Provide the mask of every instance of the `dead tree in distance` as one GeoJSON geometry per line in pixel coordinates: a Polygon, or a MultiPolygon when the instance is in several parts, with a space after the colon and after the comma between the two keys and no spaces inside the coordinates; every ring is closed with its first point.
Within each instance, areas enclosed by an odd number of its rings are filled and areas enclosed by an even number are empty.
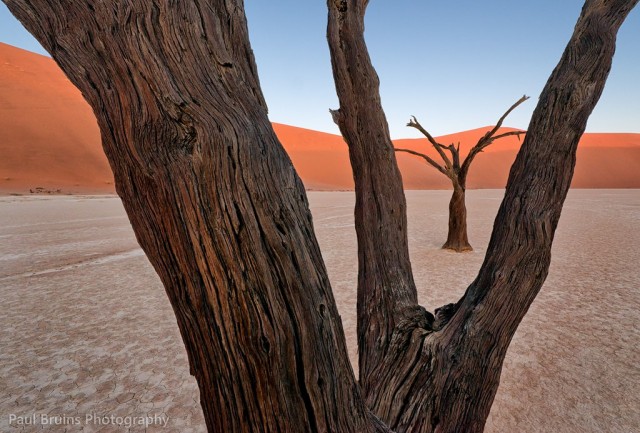
{"type": "MultiPolygon", "coordinates": [[[[566,51],[543,91],[519,155],[514,164],[482,269],[461,300],[433,315],[417,304],[409,274],[401,286],[368,287],[368,281],[387,282],[390,275],[407,271],[379,258],[406,241],[401,225],[387,229],[398,231],[390,247],[366,222],[365,240],[378,247],[365,263],[375,264],[359,287],[358,318],[367,317],[367,326],[357,325],[370,341],[366,350],[380,362],[365,369],[365,387],[355,380],[347,355],[343,330],[314,232],[304,188],[270,125],[250,45],[242,0],[128,1],[2,0],[53,57],[91,105],[100,125],[104,149],[113,170],[116,186],[138,240],[161,279],[171,302],[188,355],[191,372],[197,379],[205,419],[210,432],[400,432],[427,433],[482,432],[498,385],[501,367],[512,335],[544,282],[549,266],[552,239],[572,175],[578,140],[601,93],[611,65],[617,30],[638,0],[587,0],[566,51]]],[[[364,12],[369,0],[329,0],[329,41],[333,45],[334,71],[345,80],[339,113],[341,128],[358,131],[357,123],[378,110],[352,111],[359,97],[348,92],[377,90],[375,82],[361,88],[350,87],[351,73],[374,73],[363,50],[364,12]]],[[[375,218],[402,224],[406,218],[385,215],[402,211],[394,196],[372,199],[383,205],[375,218]]],[[[383,147],[373,157],[378,165],[386,151],[388,163],[395,163],[393,148],[383,147]]],[[[366,194],[388,194],[376,186],[361,189],[366,194]]],[[[380,146],[380,140],[362,146],[380,146]]]]}
{"type": "Polygon", "coordinates": [[[438,153],[444,164],[439,163],[427,155],[410,149],[396,148],[395,152],[403,152],[420,157],[451,180],[453,191],[449,206],[448,234],[447,239],[442,248],[459,252],[472,251],[467,232],[466,187],[467,178],[470,166],[476,156],[495,141],[501,138],[515,135],[519,138],[527,131],[511,131],[497,134],[507,116],[517,107],[530,98],[525,95],[510,107],[497,122],[495,126],[479,139],[477,143],[472,147],[462,163],[460,155],[460,142],[456,147],[453,143],[447,146],[440,143],[422,126],[413,115],[407,125],[420,131],[428,140],[438,153]],[[450,158],[445,152],[449,152],[450,158]]]}

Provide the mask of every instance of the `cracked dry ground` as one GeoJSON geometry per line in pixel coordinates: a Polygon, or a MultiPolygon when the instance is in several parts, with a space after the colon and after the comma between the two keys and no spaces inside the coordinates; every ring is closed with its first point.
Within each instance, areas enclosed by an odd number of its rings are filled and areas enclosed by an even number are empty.
{"type": "MultiPolygon", "coordinates": [[[[25,198],[10,203],[2,202],[0,295],[3,313],[0,322],[0,431],[96,431],[111,432],[128,430],[125,426],[85,424],[86,414],[125,416],[169,416],[167,427],[153,426],[146,431],[181,432],[205,432],[195,380],[189,375],[187,358],[172,311],[158,278],[138,247],[118,198],[57,198],[25,198]],[[53,426],[9,426],[9,414],[28,415],[33,413],[55,416],[81,417],[81,425],[53,426]]],[[[130,431],[145,431],[139,425],[130,431]]]]}
{"type": "MultiPolygon", "coordinates": [[[[52,431],[57,432],[205,432],[196,386],[191,376],[173,313],[156,274],[138,247],[119,200],[114,197],[0,197],[0,432],[52,431]],[[29,415],[34,413],[84,418],[86,414],[124,416],[169,415],[168,426],[132,427],[110,425],[24,426],[9,423],[10,414],[29,415]]],[[[485,432],[640,433],[640,275],[640,190],[579,191],[570,192],[556,237],[549,279],[516,333],[506,359],[501,383],[485,432]]],[[[468,191],[469,233],[474,252],[461,255],[439,250],[446,233],[448,191],[411,191],[407,192],[411,255],[421,303],[431,310],[458,298],[475,276],[482,261],[502,191],[468,191]]],[[[353,211],[354,193],[313,193],[309,194],[316,229],[345,328],[351,361],[356,363],[355,318],[357,263],[353,211]]]]}

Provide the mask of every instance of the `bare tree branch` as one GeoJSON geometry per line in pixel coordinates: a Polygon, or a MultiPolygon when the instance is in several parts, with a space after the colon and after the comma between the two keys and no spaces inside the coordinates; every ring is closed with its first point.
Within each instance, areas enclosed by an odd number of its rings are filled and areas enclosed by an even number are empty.
{"type": "Polygon", "coordinates": [[[527,131],[512,131],[505,133],[497,135],[498,136],[493,137],[493,141],[509,136],[511,136],[516,135],[520,140],[520,135],[523,135],[527,133],[527,131]]]}
{"type": "Polygon", "coordinates": [[[376,391],[379,383],[371,380],[372,372],[379,366],[389,349],[395,329],[409,311],[417,309],[418,300],[409,257],[405,199],[401,175],[396,162],[386,117],[380,101],[378,76],[369,57],[364,34],[365,0],[329,0],[327,32],[333,74],[340,107],[338,125],[348,147],[354,178],[356,201],[354,224],[358,242],[357,324],[360,388],[365,399],[376,391]],[[385,249],[379,246],[378,238],[384,239],[385,249]]]}
{"type": "Polygon", "coordinates": [[[456,171],[460,169],[460,165],[459,146],[459,142],[457,148],[453,143],[446,147],[450,152],[452,156],[453,162],[453,167],[456,171]]]}
{"type": "Polygon", "coordinates": [[[412,127],[419,130],[422,134],[426,136],[429,141],[434,147],[441,157],[445,163],[445,167],[448,169],[452,169],[452,163],[443,150],[447,148],[447,147],[437,142],[434,138],[418,121],[415,116],[411,116],[410,120],[407,124],[407,126],[412,127]]]}
{"type": "Polygon", "coordinates": [[[477,144],[470,150],[460,169],[460,174],[463,179],[466,177],[470,166],[474,158],[497,139],[515,135],[519,136],[526,133],[526,131],[514,131],[501,134],[494,136],[498,132],[507,116],[516,108],[530,98],[524,94],[520,99],[513,104],[500,118],[494,127],[478,140],[477,144]]]}
{"type": "MultiPolygon", "coordinates": [[[[242,0],[194,0],[189,2],[133,0],[125,1],[4,0],[9,8],[46,48],[93,108],[119,194],[137,239],[163,283],[185,346],[191,373],[197,382],[208,432],[362,432],[387,431],[368,412],[348,358],[342,325],[313,227],[304,188],[269,121],[249,40],[242,0]],[[210,59],[224,59],[230,67],[210,59]]],[[[388,199],[399,202],[397,193],[388,199]]],[[[395,245],[380,250],[395,251],[395,245]]]]}
{"type": "Polygon", "coordinates": [[[529,99],[529,96],[523,95],[520,99],[513,104],[501,117],[496,124],[493,129],[486,134],[481,140],[488,140],[499,130],[507,116],[516,108],[524,102],[529,99]]]}
{"type": "MultiPolygon", "coordinates": [[[[527,134],[510,172],[504,198],[497,215],[482,267],[462,298],[455,305],[456,311],[441,331],[442,338],[450,344],[464,344],[469,355],[463,358],[455,350],[457,372],[451,372],[448,377],[467,379],[469,371],[486,371],[483,387],[464,379],[439,395],[442,404],[450,396],[463,395],[469,399],[478,398],[499,382],[501,365],[514,333],[539,292],[548,274],[554,236],[574,171],[576,151],[590,115],[603,91],[612,63],[618,28],[639,0],[587,0],[568,45],[542,92],[528,128],[531,133],[527,134]]],[[[438,430],[443,432],[466,431],[459,420],[452,422],[454,410],[444,409],[439,419],[444,421],[438,430]]]]}
{"type": "Polygon", "coordinates": [[[394,150],[397,152],[405,152],[414,155],[418,156],[424,159],[431,165],[439,171],[448,177],[450,177],[449,174],[446,169],[439,164],[434,160],[425,154],[411,150],[407,149],[395,148],[394,150]]]}

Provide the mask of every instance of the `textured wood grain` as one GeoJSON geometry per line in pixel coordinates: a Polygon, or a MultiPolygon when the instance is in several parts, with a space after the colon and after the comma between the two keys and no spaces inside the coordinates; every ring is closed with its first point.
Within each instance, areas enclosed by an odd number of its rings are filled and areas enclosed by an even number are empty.
{"type": "Polygon", "coordinates": [[[638,0],[587,0],[566,49],[541,94],[521,149],[511,170],[504,199],[496,218],[491,239],[484,262],[478,276],[458,303],[450,320],[440,333],[442,341],[446,342],[446,360],[451,364],[438,399],[436,432],[481,432],[498,386],[503,360],[512,337],[545,280],[549,268],[553,238],[573,173],[578,142],[585,129],[588,118],[600,97],[610,70],[618,30],[628,14],[637,4],[638,0]]]}
{"type": "Polygon", "coordinates": [[[304,188],[270,125],[249,43],[242,1],[101,1],[23,0],[6,2],[10,9],[43,44],[92,106],[100,126],[104,148],[115,176],[116,185],[139,242],[165,285],[188,353],[191,371],[198,381],[207,426],[210,432],[340,432],[373,431],[381,425],[366,411],[348,359],[342,327],[313,229],[304,188]]]}
{"type": "Polygon", "coordinates": [[[417,307],[417,295],[408,252],[406,206],[401,176],[398,168],[386,118],[380,102],[378,77],[369,57],[364,38],[364,18],[367,1],[342,1],[328,0],[329,13],[327,33],[340,108],[331,112],[348,146],[356,192],[355,225],[358,242],[358,289],[357,317],[359,362],[359,382],[366,396],[371,389],[370,373],[383,360],[391,340],[393,331],[406,311],[417,307]]]}

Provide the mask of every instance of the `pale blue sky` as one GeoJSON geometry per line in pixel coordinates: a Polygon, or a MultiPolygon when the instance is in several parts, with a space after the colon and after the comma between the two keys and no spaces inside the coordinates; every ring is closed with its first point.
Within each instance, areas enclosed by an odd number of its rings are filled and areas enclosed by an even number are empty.
{"type": "MultiPolygon", "coordinates": [[[[380,76],[382,100],[394,138],[418,136],[415,131],[404,126],[410,115],[415,114],[433,134],[438,135],[493,124],[506,108],[524,93],[533,97],[507,119],[508,126],[526,128],[541,89],[564,49],[583,4],[582,0],[486,0],[461,0],[449,2],[430,0],[371,0],[366,20],[366,36],[371,56],[380,76]]],[[[273,121],[329,132],[339,133],[332,121],[327,109],[337,107],[326,38],[326,5],[324,1],[276,0],[245,0],[250,34],[264,91],[273,121]]],[[[619,132],[640,132],[640,6],[632,13],[619,33],[618,48],[609,80],[603,96],[588,125],[588,131],[619,132]]],[[[0,41],[42,53],[42,49],[0,3],[0,41]]]]}

